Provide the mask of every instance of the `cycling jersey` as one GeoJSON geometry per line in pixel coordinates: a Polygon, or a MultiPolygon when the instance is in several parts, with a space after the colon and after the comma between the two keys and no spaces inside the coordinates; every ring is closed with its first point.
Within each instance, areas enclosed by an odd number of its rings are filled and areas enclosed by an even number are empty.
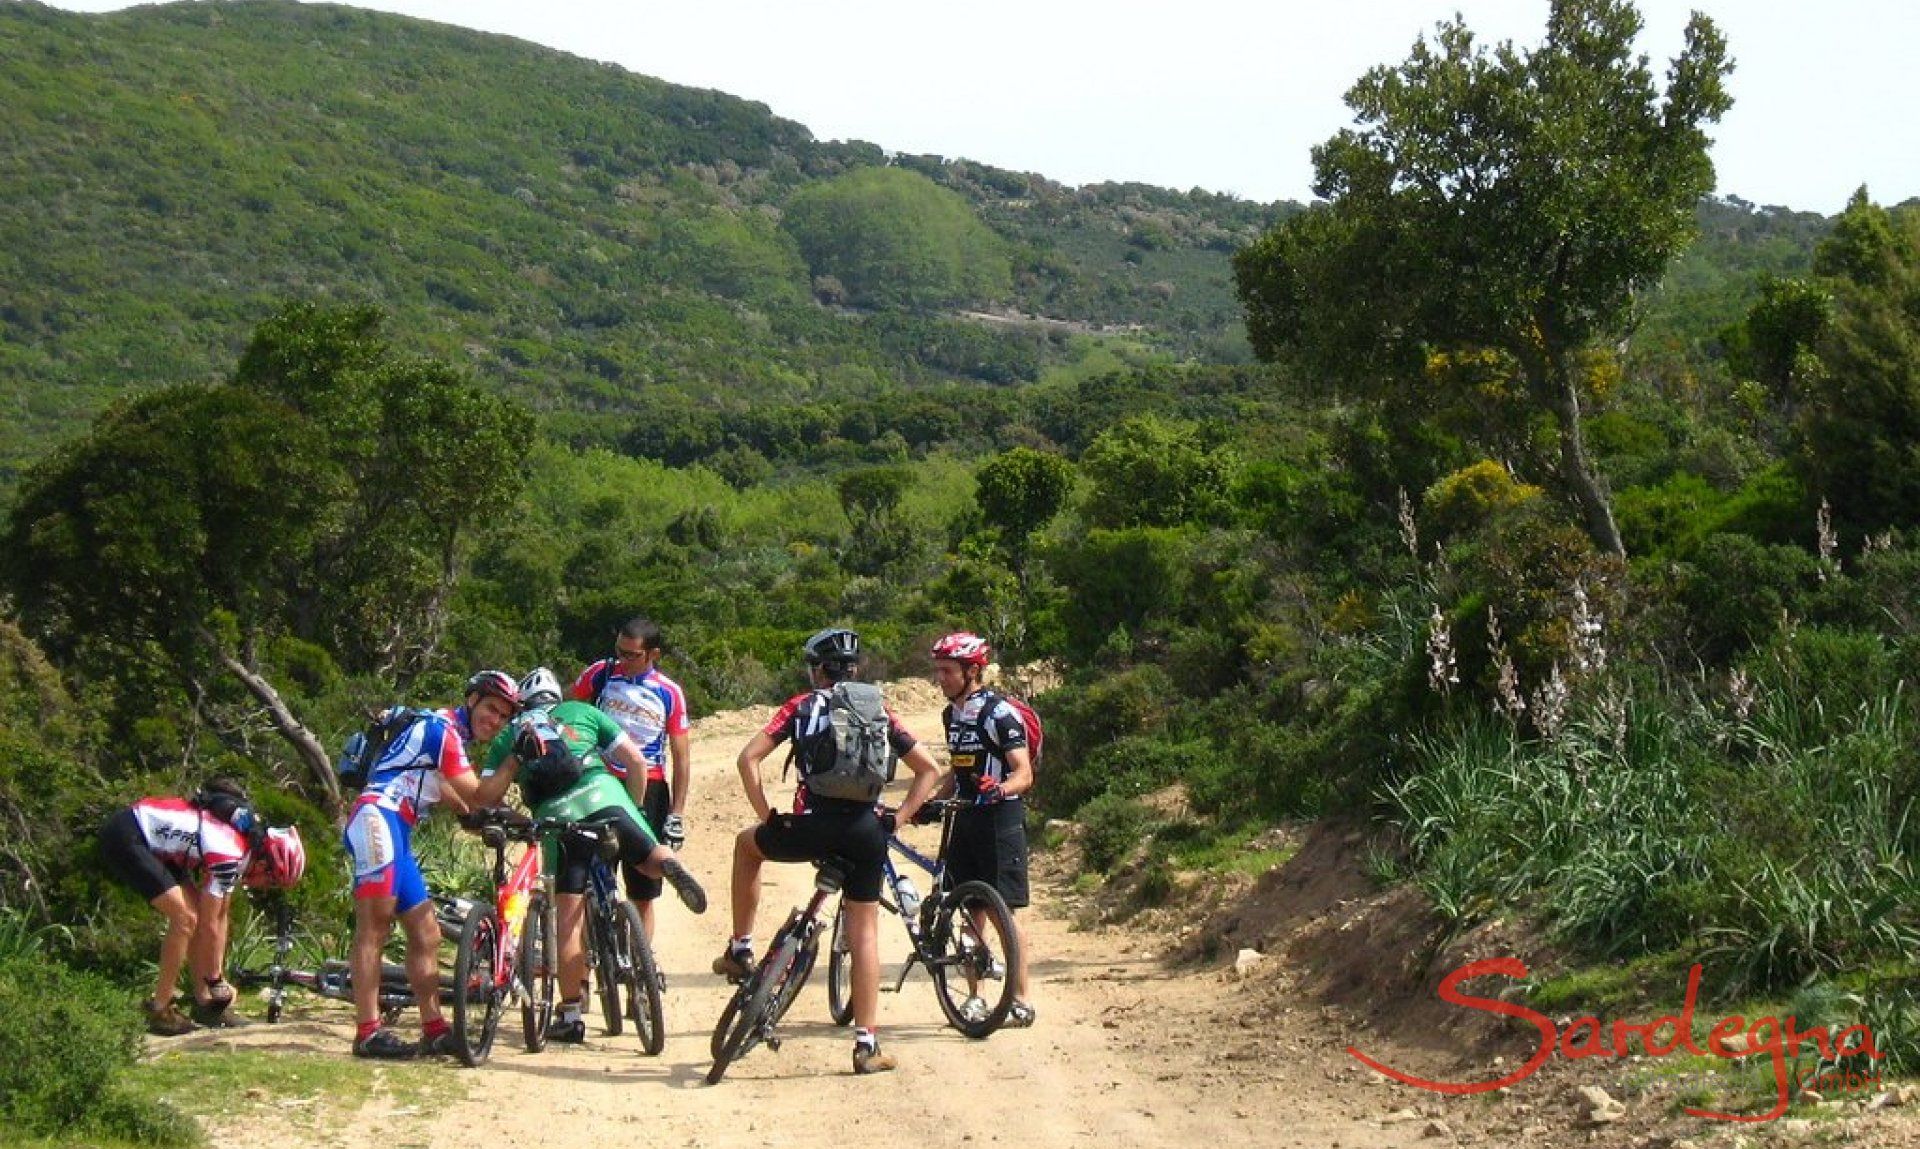
{"type": "Polygon", "coordinates": [[[977,805],[1018,798],[999,794],[985,795],[978,793],[981,778],[1003,782],[1009,773],[1005,755],[1028,745],[1028,734],[1016,709],[994,691],[982,689],[943,709],[942,720],[947,733],[950,762],[956,777],[956,796],[973,795],[977,805]]]}
{"type": "MultiPolygon", "coordinates": [[[[686,700],[680,686],[653,668],[638,677],[620,674],[614,659],[602,659],[585,669],[568,691],[571,699],[594,704],[616,720],[637,745],[648,766],[648,778],[665,780],[670,737],[689,732],[686,700]]],[[[625,778],[626,766],[610,759],[605,767],[617,777],[625,778]]]]}
{"type": "Polygon", "coordinates": [[[243,836],[228,823],[211,815],[183,798],[144,798],[129,807],[147,847],[165,866],[183,873],[199,867],[205,871],[204,893],[216,898],[225,898],[244,875],[249,851],[243,836]]]}
{"type": "MultiPolygon", "coordinates": [[[[808,690],[790,698],[763,728],[762,732],[777,745],[791,739],[797,748],[793,758],[799,774],[794,806],[795,813],[804,813],[814,809],[839,811],[850,807],[870,808],[872,804],[811,797],[805,783],[806,776],[817,767],[827,765],[815,759],[813,749],[822,745],[822,739],[830,737],[830,721],[828,711],[831,688],[808,690]]],[[[888,708],[889,743],[896,756],[905,756],[918,742],[888,708]]]]}
{"type": "MultiPolygon", "coordinates": [[[[611,774],[606,755],[623,741],[632,741],[616,720],[587,702],[568,700],[545,710],[544,716],[580,761],[581,772],[577,781],[564,792],[547,798],[532,808],[536,819],[581,820],[616,808],[630,816],[645,840],[646,852],[650,852],[654,840],[623,782],[611,774]]],[[[520,726],[532,716],[523,714],[492,740],[487,749],[484,774],[493,774],[512,753],[520,726]]],[[[545,865],[557,874],[561,859],[551,839],[545,844],[545,865]]],[[[631,853],[631,835],[622,824],[623,853],[631,853]]]]}
{"type": "Polygon", "coordinates": [[[397,736],[369,771],[368,781],[356,805],[376,805],[397,814],[408,826],[418,823],[441,798],[443,777],[454,777],[473,772],[464,746],[463,732],[457,718],[464,717],[461,710],[453,712],[438,712],[422,717],[397,736]]]}

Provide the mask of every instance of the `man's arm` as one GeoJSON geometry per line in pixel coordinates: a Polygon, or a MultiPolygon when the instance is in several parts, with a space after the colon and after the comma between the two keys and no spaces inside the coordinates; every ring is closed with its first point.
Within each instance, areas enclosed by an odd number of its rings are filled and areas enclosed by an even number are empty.
{"type": "Polygon", "coordinates": [[[690,766],[690,736],[684,731],[669,736],[671,813],[678,815],[683,814],[689,791],[691,771],[690,766]]]}
{"type": "Polygon", "coordinates": [[[946,779],[923,743],[917,743],[900,759],[913,774],[908,793],[898,808],[897,819],[899,823],[908,823],[946,779]]]}

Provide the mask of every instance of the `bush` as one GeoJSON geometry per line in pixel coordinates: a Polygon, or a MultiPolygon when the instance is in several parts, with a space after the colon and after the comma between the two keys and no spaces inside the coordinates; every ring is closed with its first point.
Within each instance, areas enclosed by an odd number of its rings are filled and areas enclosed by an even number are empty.
{"type": "Polygon", "coordinates": [[[1147,836],[1152,818],[1151,811],[1137,800],[1115,793],[1109,793],[1093,800],[1081,809],[1076,820],[1081,824],[1082,857],[1086,867],[1104,873],[1109,872],[1129,855],[1147,836]]]}
{"type": "Polygon", "coordinates": [[[198,1135],[186,1119],[164,1107],[140,1103],[116,1091],[115,1075],[132,1064],[140,1046],[142,1024],[133,996],[101,978],[76,971],[42,956],[19,952],[0,960],[0,1048],[9,1051],[0,1062],[0,1114],[15,1131],[48,1136],[88,1131],[160,1146],[193,1144],[198,1135]]]}

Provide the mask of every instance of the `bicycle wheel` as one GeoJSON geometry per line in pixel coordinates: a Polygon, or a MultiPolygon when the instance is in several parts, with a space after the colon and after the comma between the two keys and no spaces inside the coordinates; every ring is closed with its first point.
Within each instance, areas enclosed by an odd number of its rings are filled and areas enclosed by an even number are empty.
{"type": "Polygon", "coordinates": [[[477,908],[465,921],[457,947],[451,996],[452,1026],[460,1059],[467,1066],[476,1067],[484,1063],[489,1054],[503,1008],[503,994],[497,966],[499,919],[492,908],[477,908]]]}
{"type": "Polygon", "coordinates": [[[929,963],[940,1007],[951,1025],[966,1036],[977,1039],[990,1035],[1004,1023],[1014,999],[1011,975],[1021,953],[1011,911],[997,891],[982,881],[965,882],[945,897],[922,944],[933,958],[929,963]]]}
{"type": "Polygon", "coordinates": [[[557,950],[553,909],[545,894],[537,891],[530,898],[518,951],[516,978],[526,995],[522,1008],[524,1045],[529,1052],[538,1052],[546,1046],[548,1029],[553,1015],[557,977],[557,950]]]}
{"type": "Polygon", "coordinates": [[[781,985],[780,992],[776,999],[773,1020],[774,1024],[783,1018],[808,980],[817,961],[819,950],[818,935],[810,936],[801,949],[790,973],[781,985]]]}
{"type": "Polygon", "coordinates": [[[728,1066],[746,1055],[771,1029],[779,996],[800,953],[798,938],[784,929],[752,976],[737,990],[723,1014],[713,1036],[711,1050],[715,1061],[706,1078],[708,1084],[718,1084],[728,1066]]]}
{"type": "Polygon", "coordinates": [[[664,1006],[656,962],[646,937],[639,912],[631,902],[621,901],[619,907],[616,941],[617,979],[624,987],[628,1008],[627,1012],[634,1022],[644,1053],[657,1056],[665,1043],[664,1006]]]}
{"type": "Polygon", "coordinates": [[[836,910],[828,953],[827,982],[829,1013],[834,1024],[843,1026],[851,1024],[853,1019],[852,992],[852,957],[850,943],[846,933],[844,904],[836,910]]]}
{"type": "Polygon", "coordinates": [[[620,964],[616,949],[615,932],[601,917],[591,900],[587,908],[586,923],[589,950],[594,965],[593,978],[608,1036],[620,1036],[623,1028],[623,1015],[619,972],[620,964]]]}

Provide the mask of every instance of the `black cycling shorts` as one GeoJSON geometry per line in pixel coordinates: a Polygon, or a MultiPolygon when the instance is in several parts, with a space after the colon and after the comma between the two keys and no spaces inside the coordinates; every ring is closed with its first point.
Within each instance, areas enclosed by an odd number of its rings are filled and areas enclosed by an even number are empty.
{"type": "Polygon", "coordinates": [[[845,860],[849,869],[843,889],[845,899],[857,902],[877,902],[880,896],[887,837],[870,803],[830,809],[816,809],[803,814],[776,814],[754,832],[754,842],[766,859],[778,862],[817,861],[831,856],[845,860]]]}
{"type": "MultiPolygon", "coordinates": [[[[622,806],[609,806],[585,816],[581,821],[607,821],[612,823],[620,845],[619,861],[623,870],[638,866],[650,855],[655,844],[645,831],[622,806]]],[[[559,894],[583,894],[589,889],[591,864],[597,845],[576,841],[569,835],[563,835],[560,839],[554,889],[559,894]]]]}
{"type": "Polygon", "coordinates": [[[113,814],[102,826],[97,839],[108,873],[150,902],[186,881],[189,875],[165,862],[153,852],[142,833],[136,816],[130,807],[113,814]]]}
{"type": "MultiPolygon", "coordinates": [[[[669,783],[663,779],[649,779],[644,794],[644,799],[640,806],[656,841],[664,842],[664,823],[671,810],[671,795],[669,783]]],[[[663,879],[649,877],[635,866],[623,863],[622,869],[628,896],[635,901],[653,901],[662,895],[663,879]]]]}
{"type": "Polygon", "coordinates": [[[1029,905],[1028,846],[1024,821],[1024,803],[1016,800],[962,809],[956,816],[946,855],[949,880],[956,886],[965,881],[980,880],[996,888],[1011,909],[1029,905]]]}

